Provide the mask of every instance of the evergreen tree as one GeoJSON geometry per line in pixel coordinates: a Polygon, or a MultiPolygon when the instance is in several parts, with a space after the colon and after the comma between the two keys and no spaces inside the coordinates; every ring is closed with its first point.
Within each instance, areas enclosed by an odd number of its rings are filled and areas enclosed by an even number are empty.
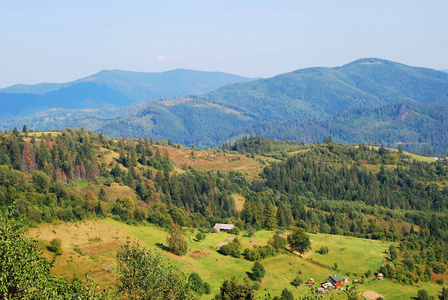
{"type": "Polygon", "coordinates": [[[98,199],[101,201],[107,201],[105,202],[109,201],[108,197],[105,191],[104,187],[101,187],[99,192],[98,199]]]}
{"type": "Polygon", "coordinates": [[[274,207],[268,199],[264,207],[263,216],[263,224],[266,229],[271,230],[275,229],[277,224],[277,220],[275,216],[275,209],[274,207]]]}

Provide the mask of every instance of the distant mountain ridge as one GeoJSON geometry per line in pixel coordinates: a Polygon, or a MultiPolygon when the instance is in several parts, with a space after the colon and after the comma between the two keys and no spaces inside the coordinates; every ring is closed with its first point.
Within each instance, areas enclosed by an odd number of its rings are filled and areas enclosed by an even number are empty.
{"type": "MultiPolygon", "coordinates": [[[[120,117],[114,110],[109,112],[110,117],[101,118],[101,109],[98,116],[91,115],[82,118],[82,110],[75,114],[83,119],[79,123],[88,125],[90,119],[94,124],[90,129],[112,136],[151,137],[155,140],[168,139],[175,143],[205,147],[213,147],[246,134],[257,133],[270,138],[300,140],[307,142],[321,142],[326,135],[335,136],[335,141],[365,143],[370,140],[393,147],[402,142],[404,149],[416,151],[423,148],[432,148],[439,153],[444,153],[448,148],[448,125],[446,119],[448,112],[448,73],[425,68],[414,67],[378,58],[364,58],[338,67],[330,68],[306,68],[268,78],[226,85],[208,93],[170,98],[166,97],[145,103],[134,109],[127,107],[126,114],[120,117]]],[[[26,118],[26,122],[32,122],[36,128],[45,129],[60,122],[62,129],[64,120],[59,110],[57,117],[48,112],[35,118],[26,118]]],[[[135,89],[117,88],[116,92],[129,99],[124,93],[138,94],[135,89]]],[[[109,82],[106,76],[101,76],[103,85],[109,82]]],[[[75,120],[66,120],[72,127],[75,120]]],[[[14,118],[15,124],[21,121],[14,118]]],[[[12,123],[5,122],[2,126],[12,123]]]]}
{"type": "Polygon", "coordinates": [[[15,85],[0,90],[0,103],[3,108],[0,115],[8,115],[27,114],[51,108],[75,109],[111,107],[121,107],[137,102],[143,102],[161,98],[167,98],[206,93],[228,84],[250,81],[252,79],[236,75],[219,72],[206,72],[180,69],[159,73],[134,72],[117,70],[107,71],[102,71],[93,75],[67,83],[45,83],[34,85],[15,85]]]}
{"type": "MultiPolygon", "coordinates": [[[[158,139],[170,139],[174,142],[205,147],[217,145],[240,134],[263,132],[263,126],[269,127],[273,124],[288,124],[288,120],[306,120],[307,124],[319,124],[323,120],[330,119],[344,113],[349,114],[343,118],[349,120],[355,119],[358,114],[360,119],[364,118],[361,112],[366,109],[402,103],[431,104],[430,109],[437,111],[439,106],[446,107],[448,103],[448,74],[434,70],[409,66],[377,58],[365,58],[336,68],[307,68],[265,79],[225,86],[217,90],[203,95],[153,101],[131,112],[122,118],[98,130],[110,135],[146,135],[158,139]]],[[[301,132],[296,128],[287,134],[283,130],[271,131],[269,137],[283,139],[287,136],[291,139],[301,140],[301,132]]],[[[392,135],[385,134],[381,141],[393,145],[396,141],[392,140],[392,135]]],[[[415,135],[419,135],[421,141],[425,141],[423,129],[414,128],[415,135]]],[[[320,131],[310,135],[309,142],[319,142],[315,139],[321,136],[320,131]]],[[[366,122],[372,126],[376,126],[373,119],[366,122]]],[[[445,122],[438,125],[446,126],[445,122]]]]}

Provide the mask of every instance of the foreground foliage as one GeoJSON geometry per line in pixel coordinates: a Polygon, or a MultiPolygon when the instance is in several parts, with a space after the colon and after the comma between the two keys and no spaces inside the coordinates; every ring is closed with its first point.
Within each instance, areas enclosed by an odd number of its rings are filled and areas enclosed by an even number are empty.
{"type": "Polygon", "coordinates": [[[182,299],[180,300],[196,299],[193,294],[187,277],[175,267],[165,262],[160,255],[141,247],[137,244],[132,244],[128,243],[120,248],[117,255],[119,278],[120,283],[118,289],[123,295],[125,299],[182,299]]]}
{"type": "Polygon", "coordinates": [[[74,279],[71,283],[64,279],[51,276],[50,271],[52,264],[42,257],[38,251],[36,242],[24,236],[24,228],[21,223],[13,219],[7,219],[0,217],[0,297],[4,299],[11,299],[15,298],[26,299],[104,299],[109,298],[106,293],[97,291],[93,282],[87,276],[84,282],[82,279],[74,279]]]}

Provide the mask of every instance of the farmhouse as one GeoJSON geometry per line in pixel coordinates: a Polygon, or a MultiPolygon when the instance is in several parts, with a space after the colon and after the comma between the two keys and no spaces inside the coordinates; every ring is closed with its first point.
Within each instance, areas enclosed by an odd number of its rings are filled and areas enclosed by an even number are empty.
{"type": "Polygon", "coordinates": [[[235,228],[235,225],[231,224],[224,224],[216,223],[213,228],[215,233],[218,233],[222,231],[227,232],[235,228]]]}
{"type": "Polygon", "coordinates": [[[341,289],[343,288],[343,284],[342,280],[343,280],[341,276],[337,274],[335,274],[328,277],[327,282],[331,283],[334,289],[341,289]]]}

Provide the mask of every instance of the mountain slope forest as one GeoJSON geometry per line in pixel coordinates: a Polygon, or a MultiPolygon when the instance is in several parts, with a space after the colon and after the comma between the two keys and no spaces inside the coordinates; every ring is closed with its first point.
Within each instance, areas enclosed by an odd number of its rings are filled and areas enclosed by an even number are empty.
{"type": "MultiPolygon", "coordinates": [[[[406,153],[400,148],[396,151],[364,144],[348,145],[338,144],[328,137],[324,143],[305,145],[301,143],[272,140],[252,135],[207,151],[203,151],[166,141],[155,142],[146,138],[129,139],[125,138],[112,139],[90,131],[69,129],[58,132],[29,132],[25,126],[22,131],[0,133],[0,210],[3,224],[10,224],[4,218],[21,218],[27,226],[38,226],[43,223],[66,222],[110,218],[135,226],[151,223],[160,228],[169,229],[173,237],[182,227],[206,235],[215,223],[233,223],[236,227],[233,233],[237,235],[244,231],[249,237],[263,231],[284,234],[289,232],[316,233],[388,241],[391,246],[388,250],[386,261],[365,274],[349,274],[365,281],[374,280],[373,273],[383,273],[389,285],[398,283],[417,288],[423,284],[431,288],[433,294],[439,289],[436,283],[445,283],[448,254],[448,162],[444,160],[424,160],[406,153]]],[[[290,258],[296,254],[278,237],[266,246],[244,250],[244,261],[266,262],[268,257],[290,258]]],[[[227,288],[233,285],[251,295],[257,293],[256,274],[263,276],[261,269],[250,274],[252,280],[239,285],[234,279],[216,277],[220,280],[229,279],[220,289],[221,300],[227,288]]],[[[129,246],[120,250],[119,261],[133,262],[138,257],[152,257],[129,246]]],[[[224,248],[222,244],[217,253],[238,257],[231,261],[241,261],[242,250],[237,240],[224,248]]],[[[185,245],[174,246],[168,238],[168,248],[162,242],[160,249],[174,250],[178,256],[189,252],[185,245]]],[[[125,273],[133,268],[122,264],[120,284],[130,284],[124,278],[142,275],[125,273]]],[[[189,283],[181,286],[179,293],[190,293],[193,285],[190,277],[189,283]]],[[[76,288],[69,282],[65,289],[71,291],[76,288]]],[[[75,281],[81,291],[85,284],[75,281]]],[[[292,287],[287,283],[281,288],[292,287]]]]}
{"type": "Polygon", "coordinates": [[[264,135],[272,138],[311,142],[322,142],[322,136],[335,136],[337,141],[349,143],[366,143],[370,140],[377,143],[393,147],[400,143],[407,150],[418,151],[428,147],[440,154],[446,151],[448,144],[446,134],[446,122],[438,115],[445,113],[448,96],[448,74],[434,70],[412,67],[385,60],[370,58],[356,61],[340,67],[332,68],[310,68],[279,75],[271,78],[230,85],[204,95],[160,100],[148,103],[98,130],[113,137],[122,134],[129,136],[152,136],[157,139],[170,139],[178,143],[205,147],[218,145],[248,133],[264,135]],[[397,113],[397,107],[407,107],[410,115],[397,113]],[[354,119],[362,126],[352,126],[354,119]]]}

